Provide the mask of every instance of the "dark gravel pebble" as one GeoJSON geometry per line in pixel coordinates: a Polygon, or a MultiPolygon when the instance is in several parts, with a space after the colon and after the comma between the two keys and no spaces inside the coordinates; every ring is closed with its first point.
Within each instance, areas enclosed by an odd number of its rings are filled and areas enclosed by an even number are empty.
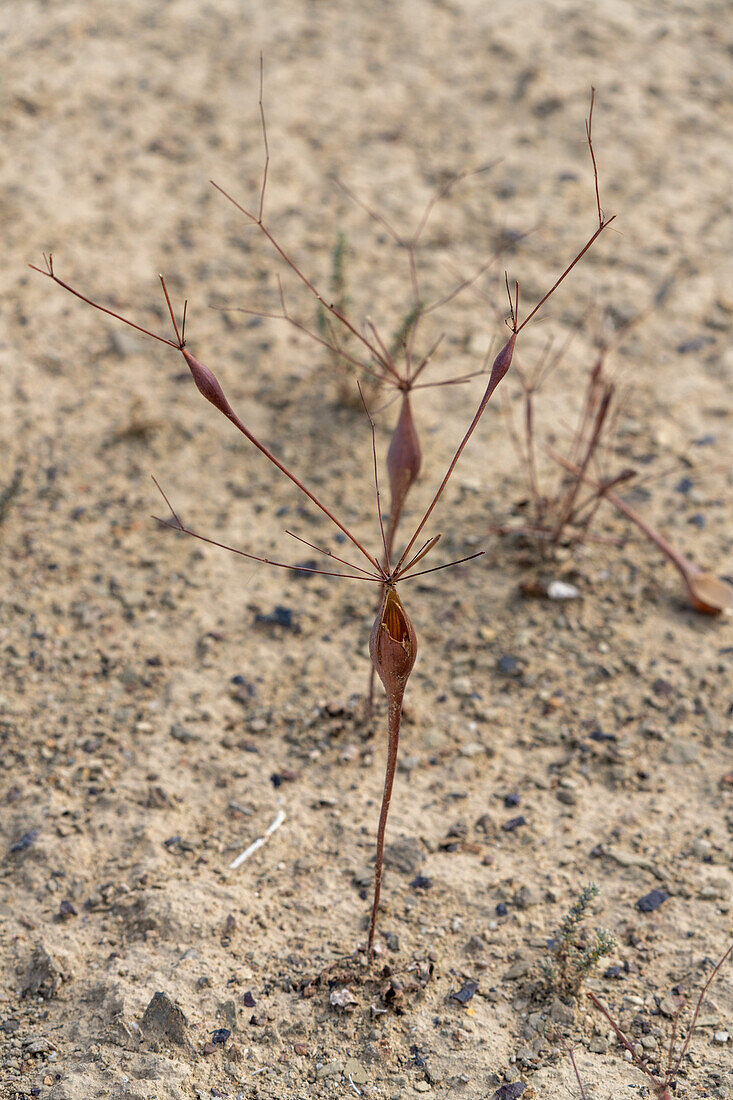
{"type": "Polygon", "coordinates": [[[410,887],[416,890],[427,890],[431,888],[434,882],[428,877],[421,875],[417,875],[410,883],[410,887]]]}
{"type": "Polygon", "coordinates": [[[478,983],[474,981],[467,981],[458,991],[451,994],[451,999],[455,1000],[462,1004],[467,1004],[474,996],[478,989],[478,983]]]}
{"type": "Polygon", "coordinates": [[[272,626],[277,626],[299,632],[299,628],[295,622],[292,609],[279,605],[271,612],[266,614],[258,613],[255,616],[255,623],[259,625],[272,626]]]}
{"type": "Polygon", "coordinates": [[[526,818],[522,815],[510,819],[502,825],[502,829],[507,832],[513,831],[526,824],[526,818]]]}
{"type": "Polygon", "coordinates": [[[212,1036],[212,1042],[215,1044],[224,1045],[231,1036],[231,1030],[224,1028],[220,1028],[213,1031],[212,1036]]]}
{"type": "Polygon", "coordinates": [[[523,1094],[527,1086],[525,1082],[517,1081],[510,1084],[506,1084],[500,1087],[492,1096],[489,1100],[515,1100],[523,1094]]]}
{"type": "Polygon", "coordinates": [[[41,829],[37,827],[27,832],[17,841],[10,847],[9,852],[13,855],[24,851],[31,847],[34,842],[37,838],[41,829]]]}
{"type": "Polygon", "coordinates": [[[669,897],[667,893],[659,889],[655,889],[650,892],[636,901],[636,908],[643,912],[650,912],[655,910],[661,906],[669,897]]]}

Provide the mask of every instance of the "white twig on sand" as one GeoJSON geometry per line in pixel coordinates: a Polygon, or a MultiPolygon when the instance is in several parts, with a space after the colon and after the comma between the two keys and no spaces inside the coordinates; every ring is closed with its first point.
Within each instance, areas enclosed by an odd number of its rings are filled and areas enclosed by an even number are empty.
{"type": "Polygon", "coordinates": [[[273,821],[262,836],[258,838],[254,841],[230,863],[229,870],[235,870],[239,867],[252,855],[265,844],[266,840],[283,824],[286,819],[286,815],[284,811],[280,810],[273,821]]]}
{"type": "Polygon", "coordinates": [[[362,1095],[361,1091],[358,1089],[353,1080],[350,1073],[348,1076],[349,1083],[353,1089],[356,1094],[360,1096],[362,1095]]]}

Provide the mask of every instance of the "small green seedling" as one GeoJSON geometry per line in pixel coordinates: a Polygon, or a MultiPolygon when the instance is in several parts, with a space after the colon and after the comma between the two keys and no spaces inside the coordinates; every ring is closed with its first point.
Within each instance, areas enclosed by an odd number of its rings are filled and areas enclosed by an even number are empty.
{"type": "Polygon", "coordinates": [[[595,882],[583,889],[575,902],[564,917],[551,945],[550,955],[541,963],[541,971],[548,988],[562,996],[577,996],[585,978],[592,973],[601,958],[611,953],[616,948],[616,942],[611,934],[600,928],[589,934],[585,926],[592,902],[600,892],[595,882]]]}

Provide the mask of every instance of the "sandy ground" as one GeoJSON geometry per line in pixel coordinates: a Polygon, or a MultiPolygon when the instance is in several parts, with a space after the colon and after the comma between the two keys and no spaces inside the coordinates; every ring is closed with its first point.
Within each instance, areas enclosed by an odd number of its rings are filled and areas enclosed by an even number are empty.
{"type": "MultiPolygon", "coordinates": [[[[197,394],[177,352],[120,328],[25,267],[52,249],[59,275],[159,331],[167,326],[156,273],[164,271],[177,304],[188,296],[190,350],[213,367],[245,420],[377,550],[368,423],[342,400],[328,356],[284,323],[210,310],[218,302],[276,310],[279,270],[293,311],[312,325],[315,307],[209,178],[256,205],[263,160],[257,105],[258,52],[264,49],[271,161],[265,213],[274,232],[321,287],[337,232],[347,234],[350,312],[393,332],[410,302],[406,254],[333,184],[336,175],[405,234],[450,173],[492,162],[491,172],[466,179],[436,211],[418,257],[426,295],[438,296],[507,240],[501,261],[424,333],[447,332],[431,374],[435,380],[478,369],[485,347],[503,331],[503,265],[534,301],[594,228],[595,203],[583,125],[591,83],[597,88],[595,132],[604,208],[619,217],[518,346],[519,362],[530,366],[546,339],[581,329],[540,400],[538,435],[568,433],[602,318],[613,331],[656,304],[609,362],[627,391],[613,466],[672,472],[629,497],[700,565],[733,574],[729,323],[733,314],[731,32],[726,3],[486,3],[474,0],[380,2],[8,0],[1,6],[0,492],[9,488],[0,522],[0,765],[0,1094],[53,1100],[326,1097],[577,1098],[582,1094],[553,1028],[572,1041],[588,1098],[651,1095],[646,1081],[587,1002],[537,997],[534,973],[563,914],[590,881],[601,888],[588,924],[611,930],[617,946],[588,980],[653,1062],[663,1059],[671,1024],[664,1008],[676,986],[693,998],[732,938],[731,621],[700,617],[686,606],[677,574],[609,511],[596,530],[628,542],[565,549],[552,559],[487,533],[495,522],[521,522],[525,483],[498,405],[490,406],[435,516],[443,561],[485,547],[484,559],[416,582],[403,592],[421,644],[408,690],[375,973],[338,961],[363,944],[386,740],[359,720],[374,594],[367,586],[269,569],[158,529],[148,517],[164,508],[149,477],[154,473],[191,526],[248,550],[303,563],[318,555],[285,536],[285,526],[338,552],[329,524],[197,394]],[[574,583],[580,598],[564,603],[521,598],[518,585],[539,575],[574,583]],[[238,871],[227,867],[283,810],[286,821],[238,871]],[[656,888],[669,896],[653,913],[635,902],[656,888]],[[340,988],[351,991],[350,1011],[330,1004],[340,988]],[[452,997],[471,980],[478,988],[466,1004],[452,997]],[[280,606],[288,626],[261,621],[280,606]]],[[[678,1096],[733,1098],[733,966],[710,991],[678,1083],[678,1096]]],[[[481,381],[414,396],[426,461],[404,523],[424,509],[481,396],[481,381]]],[[[383,458],[397,406],[378,416],[377,442],[383,458]]],[[[503,384],[519,412],[517,379],[503,384]]]]}

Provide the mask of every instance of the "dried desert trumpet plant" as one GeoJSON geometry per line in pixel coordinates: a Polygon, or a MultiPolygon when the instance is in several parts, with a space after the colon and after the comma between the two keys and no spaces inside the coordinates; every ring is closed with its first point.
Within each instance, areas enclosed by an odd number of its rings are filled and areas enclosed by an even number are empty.
{"type": "MultiPolygon", "coordinates": [[[[416,631],[396,589],[402,582],[478,557],[482,552],[429,568],[416,569],[441,539],[439,533],[418,542],[492,396],[511,364],[517,337],[581,259],[612,220],[603,216],[598,202],[599,225],[552,286],[520,324],[519,319],[519,286],[510,298],[510,335],[494,360],[486,390],[436,492],[401,553],[395,562],[381,508],[374,425],[370,416],[375,489],[381,544],[379,550],[372,554],[330,507],[323,503],[300,477],[288,468],[252,432],[232,408],[215,374],[187,350],[185,335],[185,305],[180,329],[162,276],[161,282],[176,339],[171,339],[147,330],[75,289],[56,275],[51,255],[46,260],[46,269],[34,268],[79,299],[182,354],[200,393],[330,520],[348,540],[359,559],[355,562],[311,543],[307,544],[344,568],[308,569],[304,571],[380,585],[381,600],[371,633],[369,650],[372,664],[386,691],[388,722],[388,754],[377,835],[374,892],[367,944],[368,955],[372,959],[381,891],[384,841],[396,766],[404,691],[416,660],[418,644],[416,631]]],[[[222,547],[248,559],[281,568],[296,568],[291,564],[273,560],[222,543],[192,531],[183,524],[171,507],[172,519],[159,521],[205,542],[222,547]]],[[[249,214],[236,204],[274,244],[273,237],[262,221],[267,173],[267,155],[258,216],[249,214]]],[[[295,269],[326,309],[331,309],[313,285],[295,269]]]]}

